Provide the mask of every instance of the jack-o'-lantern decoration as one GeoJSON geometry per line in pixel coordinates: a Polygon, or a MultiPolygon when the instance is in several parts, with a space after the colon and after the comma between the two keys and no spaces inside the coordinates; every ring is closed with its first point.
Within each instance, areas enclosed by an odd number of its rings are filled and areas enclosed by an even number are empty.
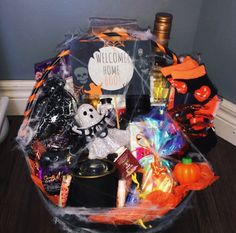
{"type": "Polygon", "coordinates": [[[174,169],[173,174],[176,180],[181,184],[192,184],[196,182],[200,179],[200,170],[199,166],[195,163],[193,163],[191,158],[187,157],[182,158],[182,162],[177,164],[174,169]]]}

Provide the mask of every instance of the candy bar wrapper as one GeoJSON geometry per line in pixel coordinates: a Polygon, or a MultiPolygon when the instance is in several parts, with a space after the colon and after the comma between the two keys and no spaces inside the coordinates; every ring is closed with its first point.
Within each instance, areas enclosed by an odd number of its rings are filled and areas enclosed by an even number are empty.
{"type": "Polygon", "coordinates": [[[42,76],[43,72],[44,74],[45,69],[51,66],[53,67],[49,73],[48,77],[52,77],[52,76],[57,74],[61,75],[61,77],[65,79],[71,76],[71,72],[70,67],[68,63],[68,56],[66,56],[60,59],[59,65],[55,66],[53,64],[56,59],[56,57],[51,58],[40,62],[35,64],[34,65],[35,80],[39,80],[42,76]]]}
{"type": "Polygon", "coordinates": [[[59,201],[58,206],[61,207],[65,207],[66,205],[67,200],[69,192],[69,189],[72,177],[71,175],[66,175],[62,177],[64,178],[63,179],[62,181],[60,193],[59,197],[59,201]]]}
{"type": "Polygon", "coordinates": [[[117,152],[118,156],[114,161],[117,168],[122,178],[126,179],[127,178],[133,173],[139,169],[140,168],[140,164],[139,163],[136,159],[128,149],[124,147],[120,147],[117,152]]]}

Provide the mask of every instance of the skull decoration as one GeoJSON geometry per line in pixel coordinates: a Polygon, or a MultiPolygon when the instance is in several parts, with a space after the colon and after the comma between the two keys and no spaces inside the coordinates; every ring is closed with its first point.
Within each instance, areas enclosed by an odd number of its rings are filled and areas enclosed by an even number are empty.
{"type": "Polygon", "coordinates": [[[86,84],[89,76],[88,77],[88,72],[87,68],[83,67],[78,67],[74,70],[74,74],[75,76],[77,81],[82,84],[86,84]]]}
{"type": "Polygon", "coordinates": [[[100,122],[102,120],[103,116],[98,113],[92,105],[88,104],[84,104],[79,107],[75,116],[75,119],[78,124],[82,127],[86,128],[96,124],[100,122]]]}

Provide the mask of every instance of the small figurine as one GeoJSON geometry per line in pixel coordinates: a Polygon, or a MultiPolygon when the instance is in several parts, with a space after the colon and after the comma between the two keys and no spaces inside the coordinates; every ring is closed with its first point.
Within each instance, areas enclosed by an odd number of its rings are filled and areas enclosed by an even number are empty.
{"type": "Polygon", "coordinates": [[[108,154],[114,153],[119,148],[128,144],[129,140],[129,133],[125,130],[121,130],[114,128],[107,123],[110,123],[106,120],[109,116],[106,114],[100,115],[92,105],[88,104],[82,104],[78,109],[75,116],[75,120],[78,125],[74,125],[71,129],[75,132],[81,137],[86,137],[87,147],[89,150],[89,159],[101,159],[106,158],[108,154]]]}
{"type": "Polygon", "coordinates": [[[101,99],[100,100],[101,104],[97,110],[98,110],[99,114],[106,115],[108,116],[106,120],[109,125],[114,126],[116,125],[116,112],[114,107],[112,103],[111,104],[112,98],[103,98],[101,99]]]}
{"type": "Polygon", "coordinates": [[[189,157],[184,157],[182,160],[182,162],[177,164],[176,165],[173,172],[175,179],[181,184],[193,184],[197,182],[198,182],[201,177],[201,170],[198,164],[197,163],[193,163],[191,158],[189,157]]]}

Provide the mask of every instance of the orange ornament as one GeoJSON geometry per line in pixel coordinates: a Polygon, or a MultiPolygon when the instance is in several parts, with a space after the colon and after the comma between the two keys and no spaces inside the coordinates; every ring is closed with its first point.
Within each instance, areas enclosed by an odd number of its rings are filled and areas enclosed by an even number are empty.
{"type": "Polygon", "coordinates": [[[173,171],[173,174],[176,180],[181,184],[192,184],[196,182],[200,179],[200,168],[196,163],[192,163],[192,159],[188,157],[184,157],[182,160],[182,163],[178,163],[175,167],[173,171]]]}

